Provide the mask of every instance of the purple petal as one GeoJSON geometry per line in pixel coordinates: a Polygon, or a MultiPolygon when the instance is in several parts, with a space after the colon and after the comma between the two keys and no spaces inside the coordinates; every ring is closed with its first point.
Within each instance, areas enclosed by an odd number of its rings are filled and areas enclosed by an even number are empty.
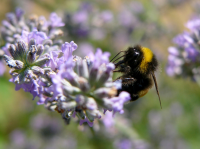
{"type": "Polygon", "coordinates": [[[75,24],[85,23],[88,19],[88,15],[89,15],[87,11],[81,10],[83,11],[80,11],[74,14],[72,19],[75,24]]]}
{"type": "Polygon", "coordinates": [[[109,128],[114,125],[114,121],[112,112],[108,111],[106,112],[105,113],[105,114],[102,120],[104,124],[107,128],[109,128]]]}
{"type": "Polygon", "coordinates": [[[193,31],[195,30],[199,30],[200,26],[200,19],[198,18],[195,18],[191,19],[191,20],[187,22],[186,27],[193,31]]]}
{"type": "Polygon", "coordinates": [[[36,40],[36,44],[42,44],[42,42],[46,39],[48,39],[47,35],[45,34],[47,33],[42,32],[38,32],[35,28],[33,31],[28,34],[28,43],[31,39],[35,39],[36,40]]]}
{"type": "Polygon", "coordinates": [[[61,17],[57,17],[59,16],[54,12],[50,14],[50,19],[49,17],[50,20],[49,25],[53,27],[61,27],[65,25],[62,21],[61,17]]]}
{"type": "Polygon", "coordinates": [[[179,50],[175,47],[170,47],[169,46],[168,51],[170,55],[179,56],[180,54],[179,50]]]}
{"type": "Polygon", "coordinates": [[[18,20],[24,15],[24,11],[20,8],[16,8],[15,13],[18,20]]]}
{"type": "Polygon", "coordinates": [[[62,45],[61,49],[64,54],[64,56],[65,60],[70,59],[68,58],[72,57],[72,52],[77,49],[78,45],[77,47],[77,44],[74,43],[74,41],[69,42],[71,43],[66,42],[62,45]]]}
{"type": "Polygon", "coordinates": [[[87,122],[90,127],[93,127],[93,122],[90,122],[86,117],[85,119],[81,119],[79,124],[81,125],[85,122],[87,122]]]}
{"type": "Polygon", "coordinates": [[[119,95],[118,97],[114,97],[110,99],[113,103],[112,108],[113,108],[113,112],[123,112],[122,109],[123,111],[123,106],[125,102],[129,101],[131,98],[130,99],[130,94],[128,92],[122,91],[119,95]]]}

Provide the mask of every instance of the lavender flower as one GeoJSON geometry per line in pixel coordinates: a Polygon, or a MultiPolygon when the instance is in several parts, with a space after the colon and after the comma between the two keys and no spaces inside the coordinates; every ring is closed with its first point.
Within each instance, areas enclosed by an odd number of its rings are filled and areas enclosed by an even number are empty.
{"type": "Polygon", "coordinates": [[[7,65],[11,68],[10,73],[12,75],[12,79],[10,81],[16,84],[16,90],[18,90],[22,88],[26,91],[32,93],[33,97],[34,98],[40,94],[41,89],[42,89],[40,85],[41,81],[40,79],[41,77],[46,78],[48,73],[51,69],[47,67],[46,63],[50,60],[49,55],[48,53],[43,54],[43,52],[47,46],[46,47],[46,42],[48,41],[47,37],[45,33],[36,31],[29,33],[25,31],[22,34],[21,39],[15,44],[10,44],[9,48],[6,50],[9,51],[10,55],[4,55],[4,59],[7,65]]]}
{"type": "Polygon", "coordinates": [[[103,113],[103,109],[113,111],[113,113],[119,112],[123,114],[123,106],[124,102],[130,100],[130,95],[125,92],[121,92],[119,96],[115,97],[117,93],[117,87],[116,83],[112,81],[112,72],[114,69],[114,64],[109,63],[109,53],[105,52],[104,54],[99,48],[95,54],[90,54],[83,59],[77,56],[72,56],[71,52],[68,48],[68,60],[64,64],[60,66],[58,74],[53,74],[51,75],[54,88],[54,97],[46,99],[46,107],[50,110],[58,111],[68,124],[71,118],[77,116],[80,120],[80,126],[86,121],[91,128],[93,124],[94,119],[100,119],[103,113]]]}
{"type": "Polygon", "coordinates": [[[65,42],[60,49],[56,46],[49,46],[50,41],[44,32],[39,32],[35,30],[29,33],[24,31],[19,41],[15,44],[11,44],[7,50],[11,55],[4,55],[5,62],[11,69],[10,73],[12,76],[11,82],[16,83],[16,90],[23,88],[25,92],[30,92],[34,99],[37,95],[40,98],[37,104],[42,104],[45,102],[47,108],[50,110],[58,111],[66,122],[68,124],[71,118],[77,116],[80,120],[80,126],[86,121],[92,128],[94,119],[100,119],[106,110],[113,111],[114,115],[116,112],[123,113],[123,104],[129,100],[130,100],[130,95],[126,92],[121,92],[116,98],[117,90],[121,86],[121,82],[112,82],[112,72],[115,68],[113,63],[109,63],[109,58],[110,54],[107,52],[103,53],[99,48],[95,54],[90,53],[83,59],[80,57],[71,55],[77,49],[77,45],[73,41],[69,43],[65,42]]]}
{"type": "Polygon", "coordinates": [[[62,129],[61,130],[62,126],[60,122],[59,124],[59,119],[57,118],[53,118],[48,116],[44,114],[40,114],[38,115],[37,115],[31,119],[31,123],[32,129],[36,132],[40,133],[42,137],[50,139],[50,138],[54,137],[59,134],[61,133],[62,129]]]}
{"type": "Polygon", "coordinates": [[[26,23],[25,22],[23,14],[24,15],[23,9],[22,11],[20,8],[17,8],[15,12],[16,13],[8,13],[6,17],[7,17],[7,20],[3,20],[2,23],[3,26],[1,28],[1,33],[2,37],[6,42],[10,43],[14,43],[16,40],[16,38],[20,36],[23,29],[24,30],[29,31],[29,29],[26,23]]]}
{"type": "Polygon", "coordinates": [[[21,35],[23,30],[30,32],[36,29],[39,31],[45,32],[49,39],[50,38],[53,42],[55,44],[59,44],[57,43],[61,42],[56,39],[61,36],[64,33],[58,28],[64,26],[64,23],[63,23],[61,18],[57,16],[58,15],[54,12],[50,14],[49,21],[44,18],[46,17],[41,16],[39,17],[35,15],[31,15],[28,20],[24,18],[24,13],[22,9],[18,8],[17,8],[15,12],[16,13],[8,13],[7,16],[7,20],[3,20],[2,22],[1,33],[4,40],[9,43],[15,43],[18,38],[20,38],[21,35]]]}
{"type": "Polygon", "coordinates": [[[200,62],[200,57],[199,59],[200,53],[200,43],[199,45],[200,37],[200,19],[199,17],[195,17],[195,18],[189,21],[188,22],[186,25],[190,30],[190,32],[185,32],[175,37],[174,40],[173,40],[176,45],[176,47],[171,47],[167,50],[169,51],[168,64],[166,70],[167,74],[170,76],[176,76],[189,77],[193,80],[197,82],[199,82],[200,70],[199,64],[200,62]]]}
{"type": "MultiPolygon", "coordinates": [[[[21,40],[26,40],[29,38],[35,38],[34,36],[37,36],[37,42],[41,44],[43,40],[43,38],[51,40],[46,41],[46,46],[47,44],[52,45],[56,45],[60,46],[62,44],[62,40],[58,39],[63,35],[63,31],[59,28],[65,25],[63,23],[61,18],[56,15],[58,14],[54,13],[51,13],[50,16],[49,21],[44,18],[46,17],[41,16],[39,17],[35,15],[31,15],[29,19],[25,19],[23,10],[19,8],[17,8],[15,12],[16,13],[8,13],[7,15],[7,19],[2,21],[1,33],[2,37],[8,45],[17,43],[21,38],[24,38],[21,40]],[[30,32],[34,32],[30,35],[28,36],[32,36],[27,38],[24,31],[30,32]],[[41,35],[36,35],[39,30],[39,34],[41,35]],[[21,37],[25,35],[25,39],[24,37],[21,37]],[[47,37],[42,37],[45,36],[47,37]]],[[[3,66],[0,75],[4,72],[3,66]]],[[[7,54],[8,54],[8,51],[3,51],[7,54]]],[[[2,66],[1,58],[0,62],[2,66]]],[[[2,47],[6,49],[8,48],[4,47],[2,47]]],[[[27,42],[29,41],[24,41],[27,42]]]]}
{"type": "MultiPolygon", "coordinates": [[[[28,31],[20,30],[21,35],[17,34],[16,35],[12,34],[13,39],[12,44],[7,41],[7,45],[3,47],[5,53],[3,57],[8,67],[13,68],[9,71],[12,77],[10,81],[16,84],[15,90],[19,90],[21,87],[24,91],[29,92],[33,95],[33,99],[38,96],[39,98],[38,104],[45,104],[47,109],[59,112],[62,116],[66,123],[69,123],[72,117],[78,117],[81,126],[86,121],[91,128],[95,119],[100,119],[107,110],[112,111],[114,116],[115,112],[123,113],[123,107],[124,103],[130,100],[130,95],[126,92],[121,92],[117,97],[117,91],[121,86],[121,81],[113,82],[112,77],[113,71],[115,67],[113,63],[109,63],[109,59],[110,53],[101,51],[101,49],[97,49],[96,54],[88,53],[88,56],[82,58],[72,54],[78,48],[77,44],[72,41],[70,43],[66,42],[63,45],[61,41],[59,46],[56,41],[57,28],[63,26],[62,20],[53,12],[50,17],[50,21],[46,21],[45,17],[39,17],[33,16],[30,20],[23,24],[28,31]]],[[[16,12],[12,16],[11,23],[13,18],[21,18],[24,13],[16,12]]],[[[102,19],[106,22],[113,17],[110,15],[107,19],[102,13],[102,19]]],[[[13,29],[19,21],[15,21],[10,29],[13,29]]]]}

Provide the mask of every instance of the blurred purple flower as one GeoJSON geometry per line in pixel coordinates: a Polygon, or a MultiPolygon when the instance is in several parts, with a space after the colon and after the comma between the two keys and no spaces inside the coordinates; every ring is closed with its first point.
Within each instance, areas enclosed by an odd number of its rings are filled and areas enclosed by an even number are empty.
{"type": "Polygon", "coordinates": [[[197,50],[195,47],[191,46],[186,48],[185,47],[186,56],[187,58],[193,62],[194,62],[198,59],[200,59],[198,57],[200,56],[200,52],[198,51],[197,50]]]}
{"type": "Polygon", "coordinates": [[[144,10],[144,8],[141,2],[135,1],[134,1],[130,3],[130,8],[132,8],[132,11],[136,13],[142,13],[144,10]]]}
{"type": "Polygon", "coordinates": [[[24,11],[20,8],[18,8],[20,7],[16,8],[15,13],[18,20],[20,20],[20,18],[24,15],[24,11]]]}
{"type": "Polygon", "coordinates": [[[4,73],[6,69],[5,66],[1,60],[0,63],[0,75],[1,77],[4,73]]]}
{"type": "Polygon", "coordinates": [[[168,57],[168,63],[166,69],[167,74],[170,76],[174,76],[179,75],[181,74],[183,70],[182,69],[183,63],[184,65],[184,61],[181,57],[180,53],[177,48],[173,47],[170,47],[168,50],[170,54],[168,57]]]}
{"type": "Polygon", "coordinates": [[[22,148],[26,141],[26,137],[23,131],[21,130],[16,130],[12,131],[12,133],[10,135],[10,139],[12,144],[13,144],[18,148],[19,147],[20,148],[21,147],[22,148]]]}
{"type": "Polygon", "coordinates": [[[52,28],[57,27],[61,27],[65,25],[62,21],[62,18],[58,16],[54,11],[53,13],[51,13],[49,18],[50,20],[49,22],[49,26],[54,27],[52,28]]]}
{"type": "MultiPolygon", "coordinates": [[[[38,35],[36,35],[36,33],[32,34],[41,38],[45,38],[46,39],[47,37],[52,40],[52,44],[56,44],[59,45],[61,41],[61,40],[57,39],[64,33],[58,28],[64,26],[64,23],[63,23],[61,18],[56,15],[58,14],[54,13],[51,13],[49,20],[46,20],[44,16],[37,17],[36,15],[32,15],[29,19],[24,19],[23,15],[24,15],[23,9],[17,8],[15,12],[16,13],[8,13],[6,17],[7,17],[6,20],[3,20],[2,23],[1,31],[2,37],[7,43],[14,43],[19,40],[23,31],[31,32],[32,30],[33,32],[36,30],[40,32],[38,35]],[[41,34],[41,32],[43,32],[46,34],[41,34]]],[[[34,38],[30,35],[31,37],[29,38],[34,38]]]]}
{"type": "Polygon", "coordinates": [[[109,22],[113,20],[113,15],[111,11],[107,10],[100,13],[100,15],[101,20],[103,20],[103,22],[106,22],[104,23],[109,22]]]}
{"type": "Polygon", "coordinates": [[[80,50],[77,51],[80,56],[83,57],[87,55],[89,54],[87,53],[93,53],[94,52],[94,48],[90,43],[84,42],[79,44],[79,48],[78,49],[80,50]]]}
{"type": "Polygon", "coordinates": [[[198,17],[196,17],[192,19],[187,22],[185,26],[191,30],[191,31],[195,31],[200,29],[200,18],[198,17]]]}
{"type": "Polygon", "coordinates": [[[61,124],[57,118],[52,118],[47,115],[41,114],[40,114],[36,116],[31,119],[31,126],[33,130],[39,132],[42,136],[42,137],[46,138],[50,138],[53,137],[61,132],[61,124]]]}
{"type": "Polygon", "coordinates": [[[193,39],[191,38],[189,33],[185,32],[182,34],[180,34],[176,36],[173,40],[173,42],[179,46],[184,48],[189,46],[189,45],[193,44],[193,39]]]}
{"type": "Polygon", "coordinates": [[[111,111],[107,111],[103,114],[105,114],[102,120],[104,125],[105,125],[105,127],[109,129],[109,128],[113,126],[115,122],[114,123],[113,113],[111,111]]]}
{"type": "Polygon", "coordinates": [[[181,76],[185,77],[188,76],[193,80],[197,81],[198,79],[198,77],[196,76],[200,75],[198,70],[198,66],[200,62],[200,57],[199,59],[200,53],[200,48],[199,44],[200,36],[200,21],[199,17],[197,17],[187,22],[186,26],[190,29],[190,32],[185,32],[176,36],[173,40],[173,41],[176,45],[176,47],[171,47],[167,50],[169,51],[168,62],[167,66],[166,71],[169,76],[181,76]]]}
{"type": "Polygon", "coordinates": [[[88,15],[89,15],[87,11],[83,10],[81,10],[77,12],[73,15],[72,19],[73,23],[77,24],[86,23],[88,20],[88,15]]]}
{"type": "Polygon", "coordinates": [[[122,139],[115,142],[115,144],[116,148],[119,149],[132,149],[133,147],[131,140],[127,139],[122,139]]]}

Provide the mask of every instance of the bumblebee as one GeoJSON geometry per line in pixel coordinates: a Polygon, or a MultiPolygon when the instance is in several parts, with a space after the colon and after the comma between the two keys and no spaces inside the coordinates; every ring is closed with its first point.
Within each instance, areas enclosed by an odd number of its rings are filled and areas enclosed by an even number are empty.
{"type": "Polygon", "coordinates": [[[122,85],[121,89],[118,90],[118,94],[122,91],[126,91],[130,93],[131,97],[131,101],[134,101],[143,96],[147,93],[149,89],[153,86],[153,82],[154,82],[161,108],[162,108],[161,103],[160,97],[156,80],[154,73],[157,69],[158,67],[158,63],[156,58],[152,51],[148,48],[140,46],[141,45],[137,45],[134,47],[130,47],[125,51],[120,51],[111,61],[115,64],[115,68],[114,72],[119,72],[123,74],[115,80],[120,80],[122,81],[122,85]],[[119,57],[118,57],[120,53],[123,53],[123,55],[119,57]]]}

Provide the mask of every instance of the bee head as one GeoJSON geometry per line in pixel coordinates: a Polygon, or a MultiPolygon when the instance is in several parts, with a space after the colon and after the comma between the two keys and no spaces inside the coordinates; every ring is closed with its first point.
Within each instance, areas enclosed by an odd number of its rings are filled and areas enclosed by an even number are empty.
{"type": "Polygon", "coordinates": [[[126,57],[125,55],[124,60],[127,64],[127,65],[131,66],[133,68],[138,66],[141,62],[143,57],[143,53],[141,49],[141,46],[138,46],[138,45],[134,47],[129,47],[126,53],[126,57]]]}

